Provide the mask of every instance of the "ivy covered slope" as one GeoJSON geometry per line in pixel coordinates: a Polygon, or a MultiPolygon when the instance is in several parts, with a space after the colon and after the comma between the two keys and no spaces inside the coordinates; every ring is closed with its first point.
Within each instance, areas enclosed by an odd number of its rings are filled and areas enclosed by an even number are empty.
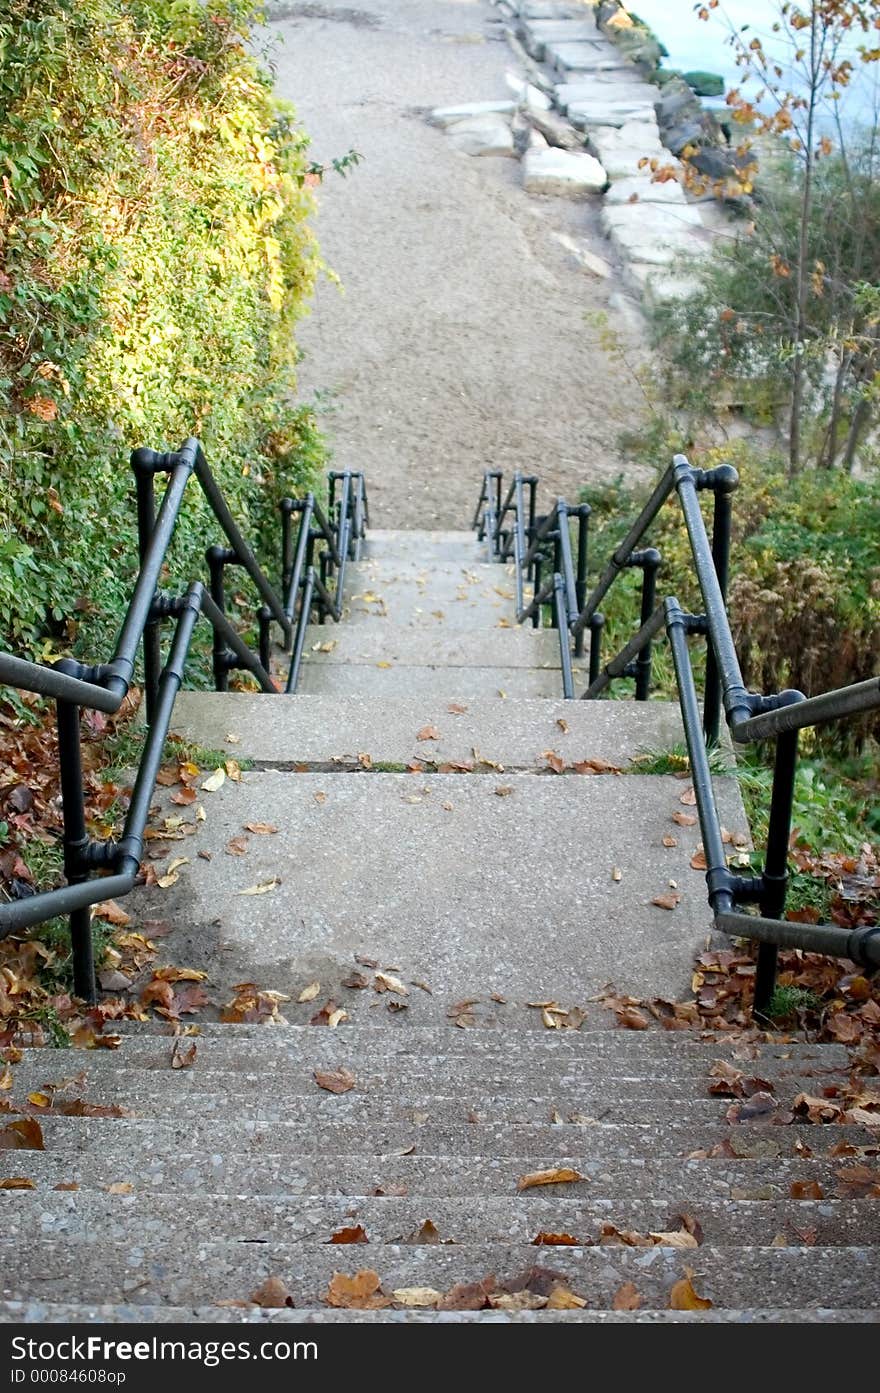
{"type": "MultiPolygon", "coordinates": [[[[192,432],[200,435],[231,504],[250,532],[267,536],[279,495],[298,490],[321,464],[321,438],[311,411],[291,405],[296,363],[294,332],[320,266],[307,220],[311,207],[305,138],[247,43],[259,4],[250,0],[0,0],[0,505],[0,638],[19,651],[48,655],[81,641],[94,657],[117,625],[136,558],[128,451],[135,445],[171,448],[192,432]]],[[[216,540],[197,490],[192,490],[179,528],[173,574],[194,570],[208,540],[216,540]]]]}

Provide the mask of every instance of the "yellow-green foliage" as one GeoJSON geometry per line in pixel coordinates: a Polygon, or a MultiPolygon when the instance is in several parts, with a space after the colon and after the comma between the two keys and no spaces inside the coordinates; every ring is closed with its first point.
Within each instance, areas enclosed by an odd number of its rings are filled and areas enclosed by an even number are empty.
{"type": "MultiPolygon", "coordinates": [[[[257,0],[0,0],[0,493],[0,635],[20,648],[40,649],[47,635],[69,642],[81,619],[89,649],[116,623],[136,560],[127,452],[137,444],[169,449],[190,433],[198,434],[244,528],[267,535],[279,494],[296,491],[321,463],[321,441],[312,412],[291,406],[296,357],[294,333],[319,265],[307,220],[311,208],[305,138],[248,46],[257,0]]],[[[190,570],[213,533],[194,488],[177,533],[175,564],[190,570]]]]}

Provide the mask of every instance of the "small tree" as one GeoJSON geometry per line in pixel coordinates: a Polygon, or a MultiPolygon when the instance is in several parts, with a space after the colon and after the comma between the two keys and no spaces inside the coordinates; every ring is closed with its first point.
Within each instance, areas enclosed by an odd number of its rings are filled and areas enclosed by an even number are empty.
{"type": "MultiPolygon", "coordinates": [[[[802,5],[776,0],[771,32],[791,51],[788,71],[751,26],[734,27],[728,19],[729,40],[745,84],[756,83],[758,91],[747,95],[740,86],[726,95],[732,123],[743,129],[743,138],[735,150],[737,178],[743,191],[751,193],[757,168],[755,136],[785,142],[796,164],[797,206],[795,236],[768,253],[773,276],[791,286],[776,298],[787,319],[790,391],[789,414],[789,473],[796,473],[804,462],[803,431],[809,352],[816,353],[815,321],[830,320],[832,327],[827,347],[836,354],[838,366],[825,462],[834,462],[840,412],[847,380],[873,380],[876,338],[870,299],[858,287],[877,273],[877,262],[867,265],[868,239],[860,234],[864,181],[852,176],[839,110],[841,96],[852,80],[855,60],[867,65],[880,59],[880,10],[876,4],[852,0],[812,0],[802,5]],[[836,154],[844,179],[849,258],[836,255],[834,271],[814,247],[817,170],[820,162],[836,154]],[[810,302],[827,296],[837,310],[848,304],[850,313],[812,315],[810,302]],[[861,35],[867,41],[855,50],[851,40],[861,35]]],[[[856,435],[845,452],[850,460],[870,413],[870,396],[864,393],[857,404],[853,426],[856,435]]],[[[707,21],[715,10],[723,14],[719,0],[707,0],[696,7],[699,18],[707,21]]],[[[873,154],[868,163],[873,175],[873,154]]]]}

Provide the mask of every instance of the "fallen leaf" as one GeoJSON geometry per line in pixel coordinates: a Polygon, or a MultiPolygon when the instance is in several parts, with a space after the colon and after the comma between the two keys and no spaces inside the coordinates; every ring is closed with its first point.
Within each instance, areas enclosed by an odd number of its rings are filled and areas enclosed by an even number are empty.
{"type": "Polygon", "coordinates": [[[276,834],[279,829],[274,824],[261,822],[250,822],[244,825],[244,830],[254,834],[263,835],[276,834]]]}
{"type": "Polygon", "coordinates": [[[566,1167],[558,1167],[532,1172],[520,1178],[517,1184],[517,1189],[521,1191],[530,1188],[558,1183],[567,1183],[583,1181],[585,1178],[577,1170],[566,1167]]]}
{"type": "Polygon", "coordinates": [[[37,1187],[34,1181],[25,1177],[10,1177],[5,1179],[0,1180],[0,1190],[35,1190],[37,1187]]]}
{"type": "Polygon", "coordinates": [[[670,835],[667,835],[662,838],[662,845],[667,848],[678,847],[678,838],[670,835]]]}
{"type": "Polygon", "coordinates": [[[640,1308],[643,1298],[633,1283],[627,1282],[619,1286],[612,1299],[612,1309],[626,1311],[636,1310],[640,1308]]]}
{"type": "Polygon", "coordinates": [[[375,975],[374,987],[377,992],[381,993],[387,991],[402,996],[408,996],[408,988],[396,977],[389,974],[377,971],[375,975]]]}
{"type": "Polygon", "coordinates": [[[242,835],[239,835],[232,838],[226,845],[225,850],[228,855],[241,856],[246,854],[248,850],[249,844],[248,838],[242,835]]]}
{"type": "Polygon", "coordinates": [[[580,1240],[568,1233],[540,1231],[532,1241],[534,1246],[580,1246],[580,1240]]]}
{"type": "Polygon", "coordinates": [[[437,727],[433,725],[426,725],[417,732],[416,739],[419,741],[436,741],[440,739],[440,733],[437,727]]]}
{"type": "Polygon", "coordinates": [[[653,898],[651,902],[652,905],[671,911],[675,909],[680,902],[682,897],[680,893],[674,892],[659,895],[653,898]]]}
{"type": "Polygon", "coordinates": [[[453,714],[463,714],[467,712],[468,708],[467,706],[454,702],[450,702],[447,707],[448,711],[453,714]]]}
{"type": "Polygon", "coordinates": [[[392,1293],[392,1299],[397,1305],[407,1308],[437,1308],[443,1298],[443,1294],[435,1289],[427,1287],[396,1288],[392,1293]]]}
{"type": "Polygon", "coordinates": [[[271,1309],[278,1308],[292,1308],[295,1304],[293,1298],[282,1280],[276,1276],[270,1276],[249,1296],[249,1302],[263,1308],[271,1309]]]}
{"type": "Polygon", "coordinates": [[[314,981],[305,987],[296,999],[299,1004],[310,1002],[316,998],[320,991],[320,981],[314,981]]]}
{"type": "Polygon", "coordinates": [[[134,1193],[134,1185],[128,1182],[116,1182],[106,1187],[106,1193],[116,1195],[128,1195],[134,1193]]]}
{"type": "Polygon", "coordinates": [[[189,981],[198,982],[206,980],[208,974],[204,971],[171,965],[167,965],[154,970],[152,979],[167,982],[189,981]]]}
{"type": "Polygon", "coordinates": [[[633,1006],[625,1006],[615,1012],[616,1018],[619,1024],[627,1029],[640,1030],[648,1029],[650,1025],[650,1018],[641,1010],[633,1006]]]}
{"type": "Polygon", "coordinates": [[[11,1089],[14,1081],[12,1069],[7,1065],[0,1077],[0,1090],[5,1091],[11,1089]]]}
{"type": "Polygon", "coordinates": [[[338,1272],[334,1273],[322,1298],[324,1302],[332,1307],[350,1309],[380,1309],[389,1305],[391,1300],[382,1293],[380,1278],[374,1270],[366,1269],[357,1272],[351,1276],[338,1272]]]}
{"type": "Polygon", "coordinates": [[[319,1087],[335,1094],[345,1093],[353,1088],[356,1082],[354,1074],[346,1068],[339,1068],[338,1070],[322,1071],[314,1071],[314,1078],[319,1087]]]}
{"type": "Polygon", "coordinates": [[[565,760],[552,750],[547,750],[542,753],[542,757],[546,762],[547,766],[556,774],[560,775],[564,772],[565,766],[565,760]]]}
{"type": "Polygon", "coordinates": [[[108,900],[94,906],[92,912],[93,917],[105,920],[115,926],[124,927],[131,922],[130,915],[113,900],[108,900]]]}
{"type": "Polygon", "coordinates": [[[880,1170],[872,1169],[865,1165],[861,1164],[835,1170],[835,1175],[838,1181],[837,1192],[842,1198],[880,1198],[880,1170]]]}
{"type": "Polygon", "coordinates": [[[700,843],[691,858],[689,864],[692,869],[705,871],[707,868],[707,862],[703,846],[700,843]]]}
{"type": "Polygon", "coordinates": [[[28,1117],[8,1123],[0,1130],[0,1150],[36,1150],[41,1151],[45,1149],[42,1129],[36,1118],[28,1117]]]}
{"type": "MultiPolygon", "coordinates": [[[[435,1224],[429,1218],[424,1221],[420,1227],[402,1241],[407,1244],[433,1246],[439,1245],[451,1240],[443,1240],[435,1224]]],[[[426,1121],[429,1115],[425,1114],[426,1121]]]]}
{"type": "Polygon", "coordinates": [[[511,1293],[491,1294],[488,1299],[490,1305],[493,1309],[512,1310],[516,1311],[541,1309],[547,1306],[548,1298],[525,1289],[511,1293]]]}
{"type": "Polygon", "coordinates": [[[554,1288],[547,1299],[546,1310],[559,1310],[580,1309],[586,1307],[587,1301],[563,1285],[554,1288]]]}
{"type": "Polygon", "coordinates": [[[177,1038],[174,1042],[170,1061],[172,1069],[179,1070],[192,1067],[195,1061],[197,1053],[197,1046],[195,1041],[184,1047],[181,1039],[177,1038]]]}
{"type": "Polygon", "coordinates": [[[363,1226],[359,1224],[355,1226],[343,1227],[335,1231],[328,1241],[332,1245],[368,1243],[368,1236],[363,1226]]]}
{"type": "Polygon", "coordinates": [[[366,975],[353,971],[341,983],[342,986],[350,989],[366,989],[369,985],[369,979],[366,975]]]}
{"type": "Polygon", "coordinates": [[[649,1231],[649,1236],[657,1246],[664,1246],[682,1249],[686,1248],[691,1249],[699,1246],[695,1236],[683,1230],[662,1232],[649,1231]]]}
{"type": "Polygon", "coordinates": [[[676,810],[672,814],[672,821],[678,825],[686,827],[695,825],[698,819],[695,815],[676,810]]]}
{"type": "Polygon", "coordinates": [[[506,797],[512,795],[514,792],[514,788],[508,785],[496,787],[494,791],[497,797],[506,797]]]}
{"type": "Polygon", "coordinates": [[[495,1289],[496,1283],[494,1277],[488,1277],[479,1282],[455,1284],[445,1295],[440,1304],[440,1310],[481,1310],[487,1306],[489,1293],[495,1289]]]}
{"type": "Polygon", "coordinates": [[[52,1188],[56,1191],[76,1191],[80,1189],[78,1182],[72,1181],[70,1182],[60,1182],[52,1188]]]}
{"type": "Polygon", "coordinates": [[[670,1293],[669,1308],[675,1310],[702,1310],[712,1308],[713,1302],[709,1299],[700,1297],[696,1292],[692,1283],[692,1269],[685,1269],[686,1275],[673,1284],[670,1293]]]}
{"type": "Polygon", "coordinates": [[[198,796],[195,790],[190,787],[186,786],[172,793],[170,800],[174,804],[180,806],[186,806],[190,805],[196,801],[198,796]]]}
{"type": "Polygon", "coordinates": [[[795,1200],[820,1200],[824,1198],[824,1193],[820,1184],[815,1180],[792,1181],[790,1188],[790,1197],[795,1200]]]}
{"type": "Polygon", "coordinates": [[[327,800],[327,794],[322,791],[316,791],[313,795],[314,801],[319,805],[323,805],[327,800]]]}
{"type": "Polygon", "coordinates": [[[684,789],[679,798],[680,803],[686,806],[695,806],[697,801],[696,794],[693,785],[690,785],[684,789]]]}
{"type": "Polygon", "coordinates": [[[218,791],[225,781],[227,776],[224,768],[220,766],[200,784],[201,791],[213,792],[218,791]]]}
{"type": "Polygon", "coordinates": [[[276,888],[282,883],[279,877],[273,877],[271,880],[251,886],[238,892],[239,895],[246,896],[250,896],[261,895],[271,891],[276,888]]]}
{"type": "Polygon", "coordinates": [[[563,734],[567,734],[569,731],[569,726],[566,720],[560,717],[555,722],[563,734]]]}
{"type": "Polygon", "coordinates": [[[373,761],[371,756],[368,753],[360,752],[356,756],[361,767],[368,770],[372,768],[373,761]]]}

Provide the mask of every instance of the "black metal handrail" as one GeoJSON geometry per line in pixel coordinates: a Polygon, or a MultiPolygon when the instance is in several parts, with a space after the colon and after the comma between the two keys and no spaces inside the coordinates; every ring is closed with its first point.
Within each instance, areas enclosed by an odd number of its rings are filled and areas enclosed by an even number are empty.
{"type": "Polygon", "coordinates": [[[278,693],[270,670],[272,622],[280,626],[284,647],[293,652],[286,691],[295,690],[313,599],[320,605],[321,617],[341,618],[346,558],[358,556],[369,514],[362,474],[330,475],[330,504],[326,515],[311,493],[305,500],[282,502],[282,567],[286,569],[290,548],[290,517],[300,510],[307,531],[280,597],[246,543],[211,472],[198,440],[190,437],[176,453],[139,449],[130,456],[136,482],[139,552],[139,570],[111,660],[89,665],[67,657],[49,667],[0,652],[0,683],[56,700],[66,886],[0,904],[0,938],[60,915],[69,915],[75,993],[92,1002],[96,996],[91,930],[91,906],[127,894],[139,881],[147,821],[175,705],[197,621],[203,616],[212,626],[215,687],[226,690],[230,670],[250,671],[262,692],[278,693]],[[80,715],[83,708],[116,713],[130,691],[140,644],[143,648],[147,734],[120,840],[92,841],[87,830],[80,739],[80,715]],[[162,593],[159,583],[189,480],[196,477],[228,544],[211,546],[206,553],[211,591],[196,579],[181,594],[162,593]],[[259,594],[259,656],[252,651],[225,614],[225,567],[241,565],[259,594]],[[173,619],[174,631],[166,663],[161,662],[161,625],[173,619]],[[162,472],[168,477],[157,513],[154,480],[162,472]],[[311,562],[316,542],[321,541],[320,580],[311,562]],[[324,580],[336,569],[336,591],[331,595],[324,580]],[[297,594],[301,585],[299,611],[295,618],[297,594]],[[337,480],[341,481],[340,497],[335,498],[337,480]]]}
{"type": "Polygon", "coordinates": [[[757,1014],[765,1012],[775,987],[778,951],[781,944],[847,957],[870,969],[880,967],[880,926],[849,931],[832,924],[793,924],[783,920],[788,882],[788,858],[800,729],[880,708],[880,681],[878,677],[808,699],[794,689],[764,696],[745,687],[726,606],[733,498],[739,475],[729,464],[705,471],[692,467],[684,455],[676,455],[586,598],[588,506],[572,510],[559,498],[546,518],[535,517],[535,478],[515,475],[502,503],[503,477],[496,470],[485,474],[474,524],[499,561],[512,557],[517,578],[517,620],[541,624],[543,608],[551,605],[551,623],[559,629],[563,696],[572,697],[571,640],[580,654],[585,632],[590,631],[590,683],[582,697],[597,699],[620,677],[634,677],[636,700],[649,699],[653,642],[664,629],[670,646],[705,855],[707,891],[716,926],[728,934],[753,939],[759,944],[754,1003],[757,1014]],[[776,740],[767,843],[761,875],[738,876],[728,866],[708,752],[719,736],[722,712],[736,744],[776,740]],[[676,496],[688,535],[691,558],[705,613],[687,614],[673,595],[656,604],[656,582],[662,559],[659,550],[641,545],[665,502],[676,496]],[[615,656],[601,667],[599,649],[604,618],[599,608],[619,575],[633,566],[642,570],[640,627],[615,656]],[[693,634],[706,637],[703,711],[700,707],[688,638],[693,634]],[[708,490],[714,501],[711,542],[697,495],[708,490]],[[577,569],[572,558],[570,522],[578,516],[577,569]],[[542,566],[552,543],[553,578],[542,583],[542,566]],[[739,911],[740,905],[757,907],[758,913],[739,911]],[[528,519],[523,488],[529,488],[528,519]]]}

